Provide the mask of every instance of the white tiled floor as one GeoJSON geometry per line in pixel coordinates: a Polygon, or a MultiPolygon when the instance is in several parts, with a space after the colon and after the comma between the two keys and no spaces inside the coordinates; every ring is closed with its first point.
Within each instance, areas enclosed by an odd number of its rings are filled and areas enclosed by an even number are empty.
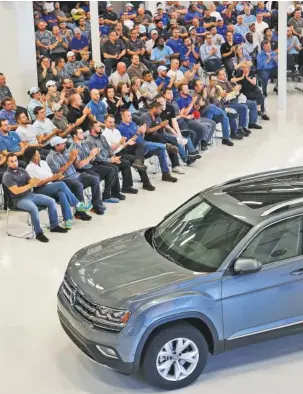
{"type": "MultiPolygon", "coordinates": [[[[203,188],[239,175],[276,168],[303,164],[302,93],[289,92],[289,120],[285,125],[279,120],[276,108],[276,96],[269,96],[269,114],[272,120],[266,124],[262,131],[254,131],[251,137],[237,143],[233,149],[219,145],[210,150],[195,167],[186,169],[188,176],[179,176],[180,180],[177,184],[165,184],[156,179],[157,190],[153,193],[141,191],[138,196],[131,196],[117,206],[110,206],[105,217],[94,217],[91,223],[76,223],[70,234],[50,235],[51,242],[45,245],[35,241],[19,240],[7,237],[4,232],[5,214],[0,212],[0,313],[0,392],[4,394],[67,394],[128,393],[157,392],[152,388],[146,385],[142,378],[126,377],[92,363],[74,347],[61,328],[56,315],[56,293],[69,259],[76,250],[92,242],[157,223],[166,213],[203,188]]],[[[281,394],[293,387],[293,391],[301,385],[300,379],[303,366],[303,336],[296,336],[238,350],[212,358],[206,370],[197,383],[182,392],[190,394],[204,392],[209,394],[226,393],[242,393],[251,394],[257,391],[281,394]]],[[[26,219],[16,214],[11,223],[17,227],[26,219]]]]}

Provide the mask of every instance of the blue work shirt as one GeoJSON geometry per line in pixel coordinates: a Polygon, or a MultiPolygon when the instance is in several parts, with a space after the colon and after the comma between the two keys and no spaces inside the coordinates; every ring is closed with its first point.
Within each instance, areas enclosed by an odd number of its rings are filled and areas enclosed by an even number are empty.
{"type": "Polygon", "coordinates": [[[109,83],[109,81],[108,76],[104,74],[101,76],[100,76],[95,73],[95,74],[92,75],[89,81],[89,90],[96,89],[101,90],[99,89],[104,89],[109,83]]]}
{"type": "MultiPolygon", "coordinates": [[[[130,124],[123,123],[123,122],[118,125],[117,128],[120,132],[123,137],[126,137],[127,140],[131,139],[134,135],[135,136],[139,127],[133,120],[130,124]]],[[[143,144],[145,143],[145,141],[142,135],[138,135],[136,141],[137,142],[143,144]]]]}
{"type": "Polygon", "coordinates": [[[89,46],[89,42],[87,37],[83,35],[82,34],[80,40],[79,40],[75,37],[73,37],[70,43],[70,48],[71,50],[75,49],[76,50],[80,50],[87,46],[89,46]]]}
{"type": "MultiPolygon", "coordinates": [[[[179,106],[180,110],[181,110],[188,107],[192,101],[192,96],[188,95],[186,97],[180,96],[176,101],[179,106]]],[[[192,107],[191,112],[190,110],[189,114],[192,114],[194,110],[194,107],[192,107]]]]}
{"type": "Polygon", "coordinates": [[[166,57],[168,57],[172,56],[174,52],[173,51],[169,46],[165,45],[162,50],[158,47],[153,48],[151,53],[150,60],[164,60],[166,61],[166,65],[170,65],[170,59],[166,59],[166,57]]]}
{"type": "Polygon", "coordinates": [[[101,100],[97,103],[92,100],[90,100],[86,107],[90,108],[91,110],[92,115],[96,117],[97,121],[104,123],[104,119],[107,112],[106,106],[102,100],[101,102],[101,100]]]}
{"type": "Polygon", "coordinates": [[[244,24],[239,25],[238,23],[236,26],[235,24],[235,33],[241,34],[244,37],[249,30],[248,26],[244,24]]]}
{"type": "Polygon", "coordinates": [[[6,119],[8,121],[9,125],[17,125],[17,122],[15,118],[16,111],[15,110],[7,111],[4,109],[3,108],[0,112],[0,119],[6,119]]]}
{"type": "Polygon", "coordinates": [[[257,58],[257,66],[258,70],[271,70],[272,68],[277,67],[277,54],[273,51],[270,52],[270,56],[271,58],[269,62],[267,63],[268,58],[268,54],[263,50],[259,52],[257,58]]]}
{"type": "Polygon", "coordinates": [[[19,143],[20,145],[21,140],[18,134],[14,131],[11,131],[6,135],[0,132],[0,152],[4,151],[11,152],[19,152],[21,149],[19,143]]]}
{"type": "Polygon", "coordinates": [[[198,18],[200,21],[203,17],[203,14],[197,11],[195,12],[188,12],[186,15],[185,13],[184,22],[187,23],[191,22],[193,18],[198,18]]]}
{"type": "Polygon", "coordinates": [[[184,42],[182,38],[179,38],[176,40],[172,38],[170,38],[166,43],[166,45],[170,47],[173,51],[175,53],[180,53],[181,55],[184,54],[184,49],[186,54],[187,51],[187,48],[185,47],[184,42]]]}

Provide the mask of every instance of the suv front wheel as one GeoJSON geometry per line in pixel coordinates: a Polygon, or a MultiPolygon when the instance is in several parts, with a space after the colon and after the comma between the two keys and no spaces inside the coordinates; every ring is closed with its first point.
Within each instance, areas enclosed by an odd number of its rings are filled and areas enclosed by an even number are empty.
{"type": "Polygon", "coordinates": [[[208,348],[206,340],[199,330],[189,324],[183,323],[179,323],[162,329],[150,340],[144,353],[143,370],[146,378],[151,384],[167,390],[179,389],[193,383],[203,371],[206,365],[208,357],[208,348]]]}

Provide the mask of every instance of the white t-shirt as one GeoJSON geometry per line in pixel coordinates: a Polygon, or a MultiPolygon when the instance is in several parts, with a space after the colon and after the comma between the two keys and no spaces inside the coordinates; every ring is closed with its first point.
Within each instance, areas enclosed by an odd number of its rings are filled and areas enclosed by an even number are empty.
{"type": "Polygon", "coordinates": [[[171,79],[174,75],[176,77],[175,82],[180,82],[183,78],[184,80],[184,75],[182,71],[178,70],[177,71],[169,70],[167,74],[167,77],[168,75],[171,79]]]}
{"type": "Polygon", "coordinates": [[[22,141],[27,142],[30,144],[38,144],[37,136],[39,135],[39,130],[32,125],[29,124],[25,126],[20,126],[20,124],[16,130],[16,132],[22,141]]]}
{"type": "MultiPolygon", "coordinates": [[[[113,129],[105,128],[102,134],[106,139],[109,145],[111,146],[114,144],[118,144],[122,137],[120,132],[117,128],[113,129]]],[[[119,146],[116,150],[113,151],[113,153],[117,153],[123,149],[124,148],[123,146],[119,146]]]]}
{"type": "MultiPolygon", "coordinates": [[[[46,161],[42,160],[40,161],[40,165],[38,165],[32,162],[32,161],[27,165],[26,170],[32,178],[37,178],[42,180],[53,176],[53,174],[49,166],[46,161]]],[[[51,183],[53,182],[48,182],[51,183]]]]}
{"type": "Polygon", "coordinates": [[[215,17],[217,21],[220,20],[222,20],[222,17],[220,13],[216,11],[212,11],[214,12],[211,12],[211,17],[215,17]]]}
{"type": "Polygon", "coordinates": [[[270,26],[265,22],[263,21],[260,23],[259,24],[256,20],[255,24],[256,32],[258,32],[262,34],[263,34],[264,30],[270,26]]]}

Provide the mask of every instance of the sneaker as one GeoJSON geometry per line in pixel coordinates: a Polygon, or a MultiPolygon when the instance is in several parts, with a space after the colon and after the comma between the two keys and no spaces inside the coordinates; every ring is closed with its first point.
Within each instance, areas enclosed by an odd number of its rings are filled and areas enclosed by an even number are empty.
{"type": "Polygon", "coordinates": [[[228,146],[234,146],[233,142],[228,139],[222,139],[222,144],[228,146]]]}
{"type": "Polygon", "coordinates": [[[261,119],[262,117],[262,121],[263,120],[269,121],[270,120],[269,116],[265,113],[263,113],[261,119]]]}
{"type": "Polygon", "coordinates": [[[65,228],[63,228],[58,225],[57,226],[51,229],[50,228],[50,232],[61,233],[66,233],[69,231],[65,228]]]}
{"type": "Polygon", "coordinates": [[[191,152],[189,153],[188,154],[188,158],[195,159],[195,160],[200,159],[201,159],[202,156],[198,153],[191,152]]]}
{"type": "Polygon", "coordinates": [[[250,135],[251,134],[251,130],[250,130],[247,128],[243,128],[243,129],[246,133],[250,135]]]}
{"type": "Polygon", "coordinates": [[[250,123],[248,127],[252,129],[262,129],[262,126],[255,123],[251,124],[250,123]]]}
{"type": "Polygon", "coordinates": [[[189,166],[196,161],[196,159],[192,157],[188,157],[187,161],[186,162],[187,165],[189,166]]]}
{"type": "Polygon", "coordinates": [[[127,187],[129,188],[122,188],[122,192],[126,194],[137,194],[138,192],[138,190],[132,187],[127,187]]]}
{"type": "Polygon", "coordinates": [[[178,151],[178,147],[173,145],[169,143],[166,143],[166,150],[171,153],[175,153],[177,154],[179,150],[178,151]]]}
{"type": "Polygon", "coordinates": [[[199,149],[198,151],[197,149],[192,152],[190,153],[193,154],[200,155],[199,149]]]}
{"type": "Polygon", "coordinates": [[[201,141],[201,150],[204,151],[208,150],[208,146],[209,146],[206,141],[201,141]]]}
{"type": "Polygon", "coordinates": [[[139,160],[135,160],[132,165],[132,167],[138,170],[145,170],[148,168],[144,165],[143,161],[139,160]]]}
{"type": "Polygon", "coordinates": [[[112,198],[116,198],[120,201],[122,201],[126,200],[126,196],[120,193],[119,193],[116,195],[112,196],[112,198]]]}
{"type": "Polygon", "coordinates": [[[178,179],[176,178],[171,176],[169,172],[167,173],[163,173],[162,176],[162,181],[170,182],[174,183],[178,181],[178,179]]]}
{"type": "Polygon", "coordinates": [[[143,187],[144,190],[150,191],[154,191],[155,189],[155,188],[152,184],[148,183],[149,184],[144,184],[143,187]]]}
{"type": "Polygon", "coordinates": [[[278,94],[278,88],[276,87],[272,90],[277,94],[278,94]]]}
{"type": "Polygon", "coordinates": [[[179,174],[185,174],[185,172],[179,167],[181,166],[177,166],[173,168],[172,171],[173,172],[179,174]]]}
{"type": "Polygon", "coordinates": [[[238,133],[233,133],[235,132],[230,133],[230,138],[233,139],[238,140],[242,140],[243,138],[243,134],[242,136],[240,129],[238,133]]]}
{"type": "Polygon", "coordinates": [[[110,198],[104,199],[103,202],[108,203],[119,203],[120,201],[120,199],[119,198],[111,197],[110,198]]]}
{"type": "Polygon", "coordinates": [[[41,242],[44,243],[50,242],[49,241],[49,239],[45,236],[43,232],[36,234],[36,239],[41,242]]]}
{"type": "Polygon", "coordinates": [[[98,215],[104,215],[104,210],[100,208],[92,208],[91,211],[92,212],[98,215]]]}
{"type": "Polygon", "coordinates": [[[86,204],[83,202],[81,202],[79,206],[76,207],[77,211],[81,212],[85,212],[90,211],[93,206],[91,203],[86,204]]]}
{"type": "Polygon", "coordinates": [[[66,220],[65,223],[65,227],[67,230],[71,230],[72,228],[72,222],[73,224],[72,220],[66,220]]]}
{"type": "Polygon", "coordinates": [[[79,219],[83,221],[89,221],[93,218],[85,212],[79,212],[77,210],[74,216],[77,219],[79,219]]]}

